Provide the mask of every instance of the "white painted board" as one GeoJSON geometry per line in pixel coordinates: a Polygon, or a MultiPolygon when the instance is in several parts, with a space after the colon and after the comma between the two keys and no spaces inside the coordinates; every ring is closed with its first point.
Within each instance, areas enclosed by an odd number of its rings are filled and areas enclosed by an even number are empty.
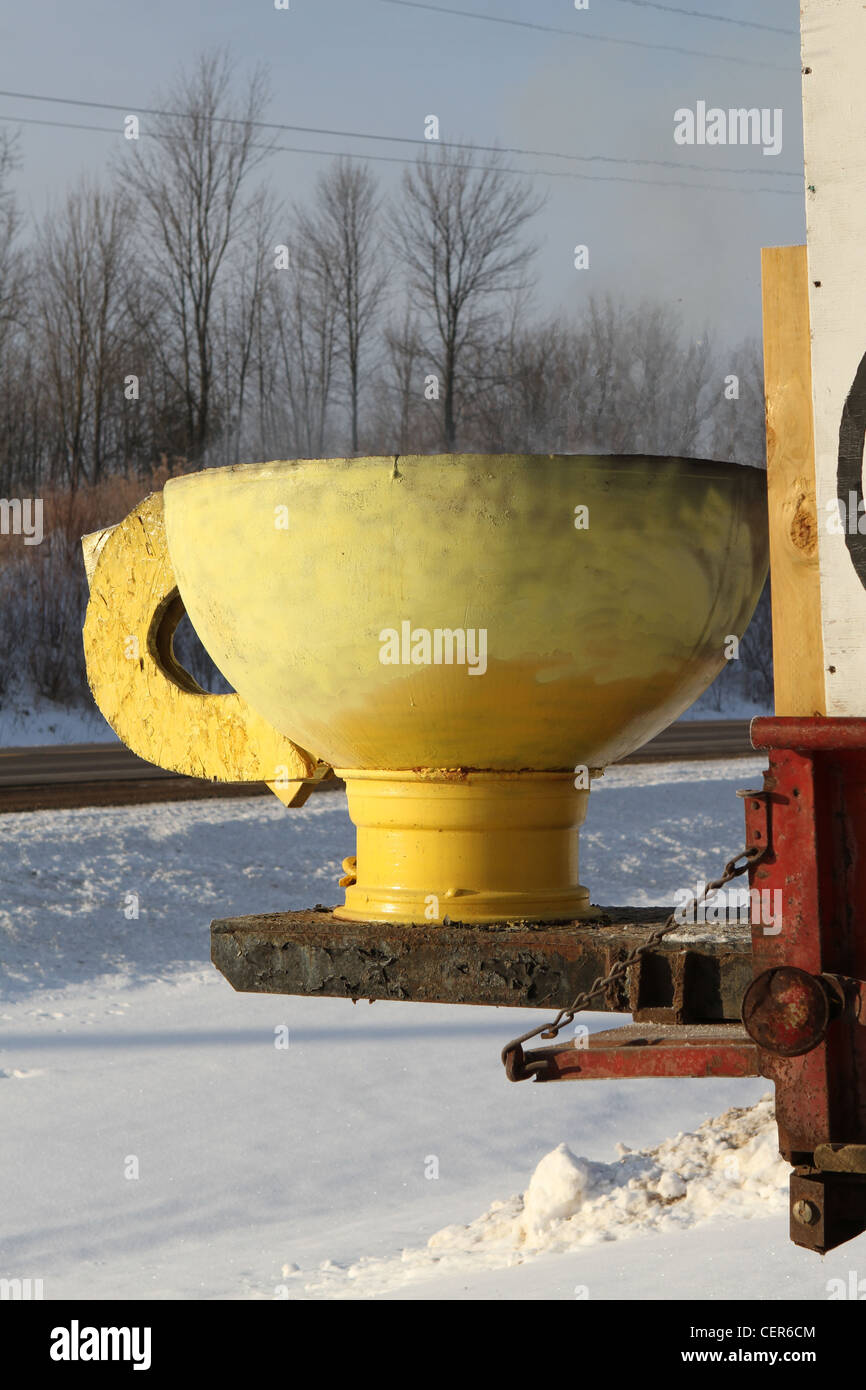
{"type": "Polygon", "coordinates": [[[802,76],[817,498],[826,714],[866,716],[866,510],[863,503],[863,446],[866,435],[866,6],[859,0],[802,0],[802,76]]]}

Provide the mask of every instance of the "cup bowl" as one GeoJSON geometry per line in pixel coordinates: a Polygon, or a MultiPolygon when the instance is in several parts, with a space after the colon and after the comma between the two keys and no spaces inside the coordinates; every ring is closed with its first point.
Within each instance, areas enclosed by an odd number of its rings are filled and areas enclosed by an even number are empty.
{"type": "Polygon", "coordinates": [[[602,766],[635,750],[691,705],[725,666],[729,637],[743,635],[768,570],[765,479],[761,471],[728,463],[652,457],[459,455],[279,462],[211,470],[170,480],[164,490],[167,541],[182,600],[206,649],[232,686],[279,731],[337,767],[367,769],[459,768],[550,771],[602,766]]]}

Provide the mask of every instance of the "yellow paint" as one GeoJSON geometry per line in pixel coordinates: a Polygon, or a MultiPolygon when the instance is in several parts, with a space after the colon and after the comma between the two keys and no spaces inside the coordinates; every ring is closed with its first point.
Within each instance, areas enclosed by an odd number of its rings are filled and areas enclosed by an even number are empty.
{"type": "Polygon", "coordinates": [[[599,915],[590,905],[588,890],[578,882],[578,831],[585,818],[589,791],[575,791],[571,774],[539,773],[468,773],[457,779],[435,781],[413,773],[339,771],[346,779],[350,815],[357,828],[357,864],[340,883],[347,889],[345,905],[335,909],[335,916],[346,920],[479,923],[515,919],[546,920],[587,918],[599,915]]]}
{"type": "Polygon", "coordinates": [[[266,781],[286,804],[305,798],[302,779],[323,776],[329,769],[276,731],[237,694],[206,694],[175,660],[170,639],[183,613],[165,543],[161,494],[147,497],[120,525],[84,538],[83,546],[90,587],[83,637],[89,683],[96,703],[115,732],[138,755],[154,764],[186,775],[221,781],[266,781]]]}
{"type": "Polygon", "coordinates": [[[600,767],[639,747],[687,708],[723,668],[725,639],[745,629],[767,571],[766,476],[755,470],[676,459],[454,455],[288,462],[217,469],[173,479],[165,487],[166,534],[180,592],[203,643],[234,688],[280,731],[337,768],[460,768],[565,770],[579,763],[600,767]],[[471,677],[463,665],[381,665],[380,632],[407,620],[417,629],[484,628],[489,634],[487,674],[471,677]],[[589,529],[574,529],[574,508],[589,506],[589,529]]]}
{"type": "MultiPolygon", "coordinates": [[[[585,816],[587,791],[574,789],[574,768],[599,768],[644,744],[692,703],[724,666],[726,640],[747,626],[767,569],[765,476],[727,464],[672,459],[458,455],[282,462],[214,470],[170,480],[164,491],[168,561],[157,545],[159,584],[141,559],[127,581],[127,558],[109,534],[95,564],[103,597],[88,609],[89,667],[117,667],[116,643],[137,612],[141,630],[152,631],[155,612],[175,582],[203,644],[242,699],[287,740],[298,757],[297,781],[325,764],[342,769],[358,834],[357,867],[346,862],[344,917],[400,921],[546,919],[587,915],[588,895],[577,878],[577,829],[585,816]],[[485,633],[485,658],[473,663],[383,664],[387,631],[402,635],[404,622],[416,637],[415,656],[436,655],[436,632],[485,633]],[[120,590],[126,616],[108,629],[102,607],[120,590]]],[[[121,716],[110,719],[125,740],[155,762],[205,748],[216,767],[235,745],[219,735],[231,707],[205,695],[214,722],[190,732],[192,710],[175,684],[128,683],[121,716]]],[[[93,683],[101,708],[113,676],[93,683]]],[[[234,757],[249,766],[245,732],[234,757]]],[[[136,512],[118,530],[130,533],[136,512]]]]}

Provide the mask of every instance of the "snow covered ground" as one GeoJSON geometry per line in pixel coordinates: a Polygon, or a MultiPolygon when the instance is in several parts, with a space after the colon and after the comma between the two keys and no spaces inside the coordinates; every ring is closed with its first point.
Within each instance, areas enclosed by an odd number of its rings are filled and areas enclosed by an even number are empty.
{"type": "MultiPolygon", "coordinates": [[[[343,798],[335,792],[291,813],[267,799],[4,815],[0,879],[0,1277],[43,1278],[45,1297],[492,1299],[827,1299],[829,1279],[866,1275],[864,1237],[822,1260],[787,1244],[784,1167],[775,1154],[765,1081],[703,1080],[514,1086],[506,1082],[498,1056],[502,1043],[540,1017],[525,1011],[235,995],[208,963],[208,923],[212,917],[334,902],[341,861],[354,842],[343,798]]],[[[661,903],[713,873],[742,842],[742,805],[733,792],[758,781],[761,759],[616,768],[595,786],[583,842],[583,876],[597,902],[661,903]]],[[[592,1013],[590,1027],[610,1026],[611,1018],[592,1013]]]]}
{"type": "Polygon", "coordinates": [[[95,705],[84,708],[73,708],[29,696],[18,698],[4,698],[0,712],[0,748],[48,746],[54,744],[64,744],[110,742],[117,743],[117,737],[95,705]]]}

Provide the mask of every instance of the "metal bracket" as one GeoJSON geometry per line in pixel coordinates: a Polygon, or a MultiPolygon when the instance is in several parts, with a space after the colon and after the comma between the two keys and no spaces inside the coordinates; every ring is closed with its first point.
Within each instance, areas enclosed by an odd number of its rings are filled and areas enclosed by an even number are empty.
{"type": "Polygon", "coordinates": [[[539,1082],[569,1080],[683,1077],[755,1076],[759,1074],[757,1048],[738,1024],[634,1024],[580,1037],[578,1041],[533,1050],[526,1054],[520,1045],[508,1054],[506,1071],[509,1081],[532,1079],[539,1082]]]}

